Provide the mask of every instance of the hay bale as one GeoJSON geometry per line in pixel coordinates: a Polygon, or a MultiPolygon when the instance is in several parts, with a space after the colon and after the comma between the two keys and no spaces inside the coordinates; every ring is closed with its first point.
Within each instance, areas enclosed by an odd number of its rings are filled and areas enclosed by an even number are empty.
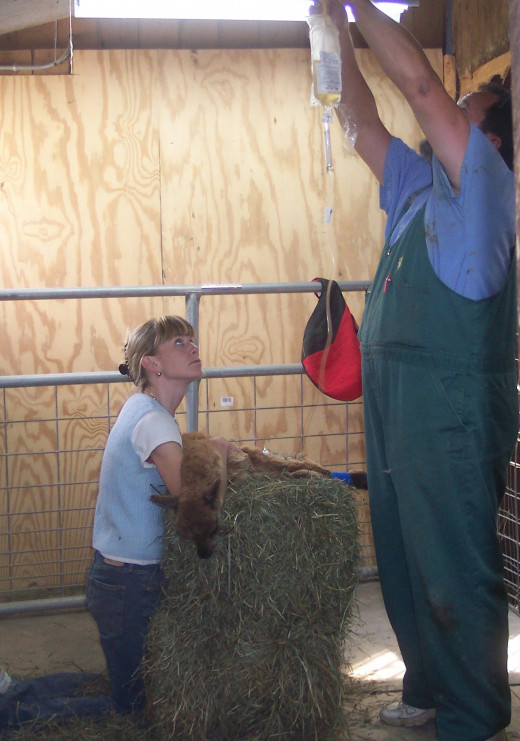
{"type": "Polygon", "coordinates": [[[341,482],[328,479],[255,479],[229,488],[223,510],[218,546],[210,559],[199,560],[193,545],[177,538],[171,513],[165,511],[165,543],[163,561],[165,576],[165,596],[149,627],[149,655],[145,668],[148,713],[152,726],[162,740],[173,739],[196,741],[262,741],[266,739],[338,739],[346,724],[343,708],[344,679],[342,669],[344,648],[349,632],[359,550],[353,490],[341,482]]]}

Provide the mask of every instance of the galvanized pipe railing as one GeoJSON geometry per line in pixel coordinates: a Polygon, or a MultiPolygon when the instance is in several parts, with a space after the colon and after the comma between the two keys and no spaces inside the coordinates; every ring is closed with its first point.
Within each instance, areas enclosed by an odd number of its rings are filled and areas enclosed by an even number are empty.
{"type": "MultiPolygon", "coordinates": [[[[119,287],[97,288],[19,289],[0,289],[0,301],[146,297],[155,296],[186,296],[186,317],[198,334],[200,297],[209,295],[291,293],[316,292],[317,286],[315,282],[302,283],[252,284],[217,284],[182,286],[119,287]]],[[[129,382],[128,378],[115,371],[101,372],[0,376],[0,388],[17,388],[22,387],[129,382]]],[[[60,609],[73,609],[85,607],[86,601],[83,595],[67,597],[0,603],[0,617],[12,615],[60,609]]],[[[209,368],[204,369],[203,378],[216,378],[299,374],[304,371],[301,362],[296,364],[240,366],[209,368]]],[[[186,422],[188,431],[198,430],[199,382],[192,382],[186,396],[187,417],[186,422]]],[[[355,282],[338,282],[342,291],[366,291],[370,287],[370,282],[359,281],[355,282]]]]}
{"type": "MultiPolygon", "coordinates": [[[[147,297],[156,296],[187,296],[192,295],[200,297],[204,295],[251,294],[284,293],[316,292],[316,282],[302,282],[300,283],[233,284],[211,284],[168,286],[99,287],[78,288],[4,289],[0,290],[0,301],[31,300],[105,298],[147,297]]],[[[353,281],[351,282],[337,282],[342,291],[363,291],[369,289],[370,283],[366,281],[353,281]]]]}
{"type": "MultiPolygon", "coordinates": [[[[312,281],[305,283],[235,284],[210,284],[175,286],[153,286],[78,288],[6,289],[0,291],[0,301],[106,298],[117,298],[163,296],[184,296],[186,305],[186,317],[198,334],[199,324],[199,309],[201,297],[210,295],[292,293],[317,292],[317,283],[312,281]]],[[[0,388],[99,383],[128,382],[128,378],[116,372],[109,372],[49,374],[0,377],[0,388]]],[[[208,378],[248,376],[253,375],[277,375],[302,373],[301,363],[283,366],[277,365],[232,367],[205,369],[203,377],[208,378]]],[[[198,426],[199,382],[194,382],[189,386],[186,396],[186,431],[196,431],[198,426]]],[[[337,282],[342,291],[367,291],[371,283],[362,281],[337,282]]]]}

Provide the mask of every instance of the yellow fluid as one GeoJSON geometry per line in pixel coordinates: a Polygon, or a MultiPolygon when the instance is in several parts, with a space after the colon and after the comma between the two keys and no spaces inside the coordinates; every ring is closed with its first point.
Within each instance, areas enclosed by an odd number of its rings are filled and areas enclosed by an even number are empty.
{"type": "Polygon", "coordinates": [[[341,97],[341,93],[331,92],[320,92],[318,87],[319,79],[319,68],[321,63],[317,60],[312,60],[313,88],[314,95],[321,105],[326,106],[333,107],[339,104],[341,97]]]}

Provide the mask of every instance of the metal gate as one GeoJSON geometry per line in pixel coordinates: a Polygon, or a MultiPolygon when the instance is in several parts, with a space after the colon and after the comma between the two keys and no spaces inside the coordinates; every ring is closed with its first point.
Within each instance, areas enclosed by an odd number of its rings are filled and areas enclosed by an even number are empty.
{"type": "MultiPolygon", "coordinates": [[[[91,532],[101,458],[110,427],[127,395],[127,379],[116,372],[0,377],[0,465],[5,483],[0,488],[0,614],[83,606],[86,575],[92,556],[91,532]],[[50,472],[45,485],[30,476],[35,460],[50,472]],[[29,413],[17,416],[12,398],[15,393],[29,413]],[[78,412],[82,407],[82,395],[88,395],[92,412],[84,415],[78,412]]],[[[271,446],[272,451],[287,452],[298,448],[303,451],[308,440],[319,436],[324,453],[320,462],[332,470],[365,470],[361,401],[348,403],[336,402],[318,393],[319,400],[309,401],[309,381],[304,379],[301,363],[286,365],[207,368],[201,383],[191,384],[184,408],[179,415],[182,429],[200,429],[233,437],[227,409],[209,409],[209,385],[230,378],[246,379],[250,386],[247,407],[232,411],[250,416],[251,435],[239,441],[271,446]],[[258,387],[268,376],[272,384],[287,384],[287,376],[291,376],[289,399],[281,406],[267,406],[259,401],[258,387]],[[267,418],[286,413],[292,421],[284,434],[266,440],[267,418]],[[334,429],[325,429],[312,424],[313,414],[318,417],[324,413],[337,420],[334,429]]],[[[140,295],[185,295],[186,316],[198,328],[200,296],[210,293],[250,293],[315,292],[316,283],[242,286],[181,287],[138,289],[78,289],[0,292],[0,299],[10,300],[140,295]]],[[[375,566],[366,492],[360,492],[358,511],[365,568],[375,566]]],[[[368,283],[339,283],[343,291],[364,291],[368,283]]]]}
{"type": "MultiPolygon", "coordinates": [[[[0,470],[3,465],[5,485],[0,486],[0,614],[83,606],[86,574],[91,557],[91,531],[101,457],[110,426],[122,403],[121,384],[127,382],[118,372],[4,377],[0,381],[0,434],[0,470]],[[10,416],[9,389],[27,389],[29,405],[31,389],[46,395],[48,414],[43,420],[51,432],[52,444],[39,441],[32,450],[26,441],[29,422],[10,416]],[[53,497],[49,498],[27,479],[22,486],[10,486],[9,471],[24,466],[25,460],[35,456],[51,458],[57,474],[52,482],[53,497]],[[79,396],[86,386],[94,388],[99,402],[96,414],[80,419],[67,417],[65,397],[79,396]],[[96,428],[95,444],[87,448],[78,446],[70,429],[73,424],[96,428]],[[12,446],[13,435],[7,431],[18,425],[23,446],[12,446]]],[[[289,405],[297,416],[312,413],[312,406],[305,397],[301,364],[288,365],[215,368],[206,369],[202,385],[192,384],[186,399],[184,429],[211,429],[215,415],[227,413],[208,409],[208,385],[219,378],[250,378],[252,405],[240,411],[253,416],[252,436],[240,441],[256,443],[262,438],[257,423],[259,416],[277,414],[282,407],[258,408],[256,389],[263,376],[281,379],[289,375],[294,377],[293,389],[299,389],[289,405]]],[[[0,300],[64,298],[94,298],[104,296],[185,295],[187,319],[197,328],[200,296],[223,293],[257,293],[314,292],[315,283],[243,286],[187,286],[147,288],[75,289],[0,292],[0,300]]],[[[504,553],[505,579],[511,607],[518,612],[520,608],[520,441],[509,468],[506,493],[499,516],[499,530],[504,553]]],[[[322,465],[335,470],[363,470],[365,466],[361,401],[347,403],[333,402],[323,397],[323,405],[341,421],[336,431],[319,432],[320,438],[335,438],[335,448],[340,438],[341,459],[321,460],[322,465]]],[[[359,492],[358,513],[364,568],[375,573],[375,560],[366,492],[359,492]]],[[[271,439],[275,451],[299,438],[303,446],[305,438],[313,436],[313,431],[305,428],[302,422],[297,431],[271,439]]],[[[339,283],[343,291],[364,291],[369,283],[339,283]]]]}

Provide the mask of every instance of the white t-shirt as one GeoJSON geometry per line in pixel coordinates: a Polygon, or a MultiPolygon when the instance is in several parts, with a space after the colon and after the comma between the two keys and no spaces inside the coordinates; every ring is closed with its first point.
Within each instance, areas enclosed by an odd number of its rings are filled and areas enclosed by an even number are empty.
{"type": "Polygon", "coordinates": [[[177,422],[175,418],[165,411],[156,410],[147,413],[135,426],[131,436],[131,441],[134,449],[144,467],[153,467],[154,465],[150,458],[152,453],[155,448],[164,443],[173,441],[178,443],[182,448],[182,439],[180,430],[177,422]]]}

